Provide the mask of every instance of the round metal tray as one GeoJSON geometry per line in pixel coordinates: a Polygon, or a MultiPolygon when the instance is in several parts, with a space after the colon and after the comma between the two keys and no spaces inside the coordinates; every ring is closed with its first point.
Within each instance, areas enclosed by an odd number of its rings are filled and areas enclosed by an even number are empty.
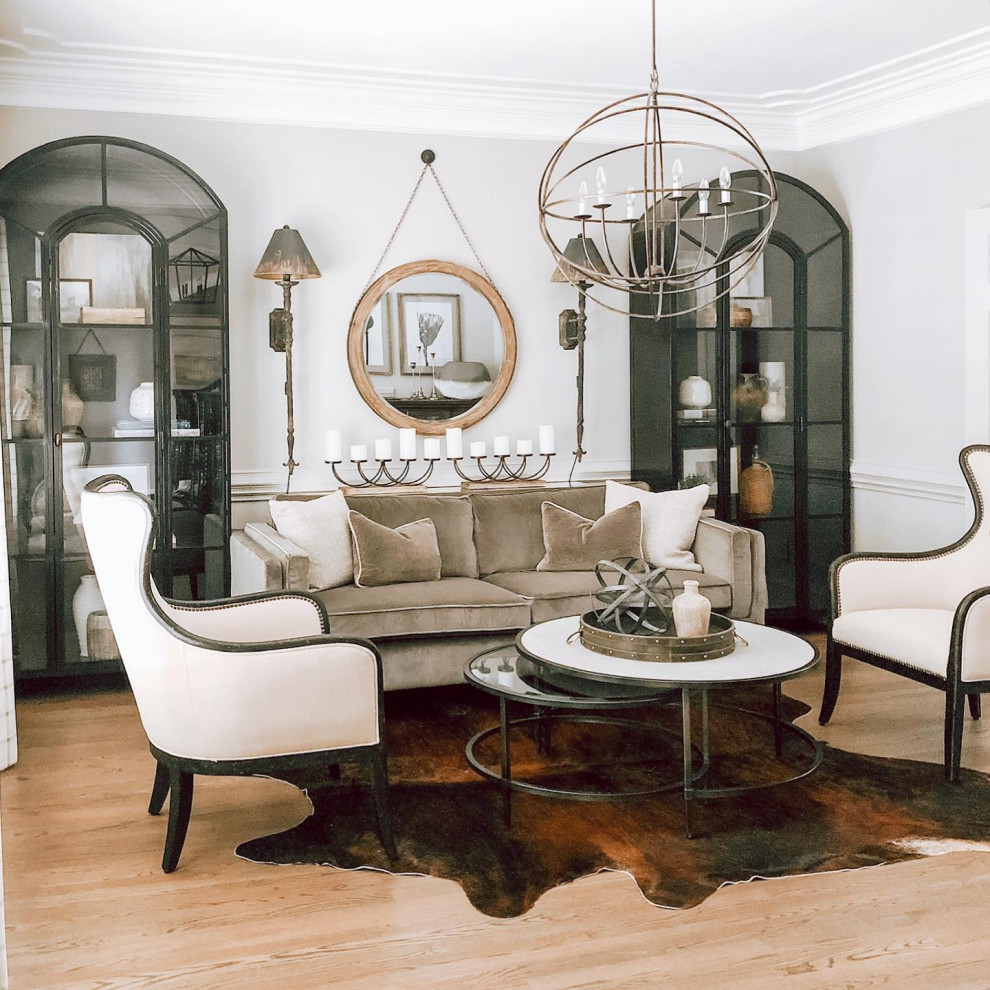
{"type": "Polygon", "coordinates": [[[731,654],[735,648],[735,627],[731,620],[717,614],[711,614],[708,634],[700,637],[682,637],[659,634],[625,634],[599,626],[595,612],[591,610],[580,617],[580,641],[585,648],[600,654],[617,658],[653,662],[689,662],[716,659],[731,654]]]}

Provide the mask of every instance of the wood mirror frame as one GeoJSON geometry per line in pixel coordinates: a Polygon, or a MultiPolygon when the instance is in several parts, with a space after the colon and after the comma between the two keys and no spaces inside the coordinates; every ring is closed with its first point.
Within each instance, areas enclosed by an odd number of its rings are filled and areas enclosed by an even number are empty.
{"type": "Polygon", "coordinates": [[[513,319],[507,305],[492,283],[475,271],[455,263],[432,259],[408,263],[389,270],[381,276],[367,289],[358,302],[350,322],[347,345],[350,372],[360,395],[379,417],[397,428],[412,427],[421,435],[443,435],[447,427],[467,428],[477,423],[494,409],[505,394],[515,369],[517,345],[513,319]],[[412,417],[396,408],[377,392],[366,370],[363,349],[364,331],[373,308],[387,291],[405,278],[426,273],[448,274],[461,279],[485,298],[492,307],[504,335],[504,356],[500,370],[489,392],[467,411],[449,419],[425,420],[412,417]]]}

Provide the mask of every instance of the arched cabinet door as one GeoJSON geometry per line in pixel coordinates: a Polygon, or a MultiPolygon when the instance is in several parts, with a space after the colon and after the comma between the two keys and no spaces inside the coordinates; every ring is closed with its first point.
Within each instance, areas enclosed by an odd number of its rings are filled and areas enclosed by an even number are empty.
{"type": "Polygon", "coordinates": [[[227,267],[227,212],[212,190],[186,166],[155,148],[111,137],[84,137],[51,143],[24,154],[0,169],[0,310],[7,401],[2,411],[3,469],[15,639],[15,672],[21,677],[91,673],[121,669],[90,563],[79,507],[79,489],[99,474],[117,472],[155,501],[161,527],[152,557],[156,580],[165,594],[182,598],[218,597],[229,589],[229,475],[227,267]]]}
{"type": "MultiPolygon", "coordinates": [[[[765,252],[756,266],[725,296],[685,316],[630,321],[632,474],[658,490],[702,483],[711,485],[710,507],[722,519],[762,531],[766,542],[770,618],[779,622],[826,619],[828,611],[828,566],[850,546],[849,299],[849,231],[839,214],[820,194],[799,180],[777,173],[779,212],[765,252]]],[[[759,224],[740,222],[732,232],[729,248],[751,239],[759,224]]],[[[760,182],[757,174],[743,172],[733,176],[733,186],[760,182]]]]}

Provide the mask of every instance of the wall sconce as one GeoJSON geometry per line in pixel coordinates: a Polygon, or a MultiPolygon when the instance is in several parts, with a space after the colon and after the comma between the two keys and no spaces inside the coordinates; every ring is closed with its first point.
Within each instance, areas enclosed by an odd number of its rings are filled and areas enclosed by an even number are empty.
{"type": "Polygon", "coordinates": [[[287,443],[288,458],[284,465],[288,468],[286,492],[288,492],[294,467],[299,465],[294,460],[294,426],[292,370],[293,321],[291,311],[291,289],[303,279],[321,277],[321,273],[297,230],[286,225],[274,232],[254,275],[258,278],[276,281],[283,289],[283,307],[274,309],[269,315],[270,347],[277,352],[284,352],[286,357],[287,443]]]}
{"type": "MultiPolygon", "coordinates": [[[[584,418],[584,357],[586,334],[586,291],[591,288],[591,283],[583,279],[577,270],[569,267],[565,270],[563,262],[554,272],[551,282],[569,282],[578,288],[578,310],[567,309],[559,313],[559,345],[566,350],[577,349],[578,355],[577,377],[576,446],[574,453],[577,462],[581,462],[586,452],[583,448],[584,418]]],[[[593,239],[582,234],[571,239],[565,248],[564,257],[568,261],[590,267],[599,272],[606,273],[607,268],[593,239]]]]}

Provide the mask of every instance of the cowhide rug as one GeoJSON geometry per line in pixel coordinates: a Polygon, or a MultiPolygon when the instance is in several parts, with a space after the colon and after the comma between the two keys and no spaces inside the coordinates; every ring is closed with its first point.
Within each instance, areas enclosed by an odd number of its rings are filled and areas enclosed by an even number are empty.
{"type": "MultiPolygon", "coordinates": [[[[629,872],[647,899],[659,906],[695,906],[726,882],[863,867],[914,859],[931,852],[933,840],[990,841],[990,777],[964,770],[961,785],[946,784],[941,765],[864,756],[828,747],[821,767],[806,779],[746,796],[694,803],[695,838],[685,838],[684,801],[679,791],[607,804],[513,794],[511,827],[506,828],[500,788],[479,778],[466,764],[463,746],[474,733],[498,721],[495,700],[467,687],[388,695],[386,719],[392,808],[400,859],[390,864],[377,838],[367,782],[345,764],[342,782],[299,777],[290,781],[309,793],[313,815],[289,831],[242,843],[237,855],[260,863],[289,864],[306,863],[438,876],[458,881],[476,909],[495,918],[522,915],[549,889],[603,869],[629,872]]],[[[513,733],[513,775],[566,788],[628,786],[656,779],[658,763],[672,781],[681,774],[680,744],[671,737],[608,727],[561,724],[554,727],[550,752],[542,757],[522,727],[513,733]]],[[[713,707],[711,715],[712,765],[708,782],[736,783],[783,775],[767,723],[713,707]]],[[[769,710],[769,688],[711,696],[756,710],[769,710]]],[[[676,704],[648,716],[673,731],[679,732],[680,707],[676,704]]],[[[787,743],[783,763],[789,768],[799,767],[807,752],[796,743],[787,743]]],[[[479,746],[479,755],[495,768],[498,764],[497,735],[479,746]]],[[[791,721],[809,710],[806,706],[784,696],[783,709],[791,721]]]]}

